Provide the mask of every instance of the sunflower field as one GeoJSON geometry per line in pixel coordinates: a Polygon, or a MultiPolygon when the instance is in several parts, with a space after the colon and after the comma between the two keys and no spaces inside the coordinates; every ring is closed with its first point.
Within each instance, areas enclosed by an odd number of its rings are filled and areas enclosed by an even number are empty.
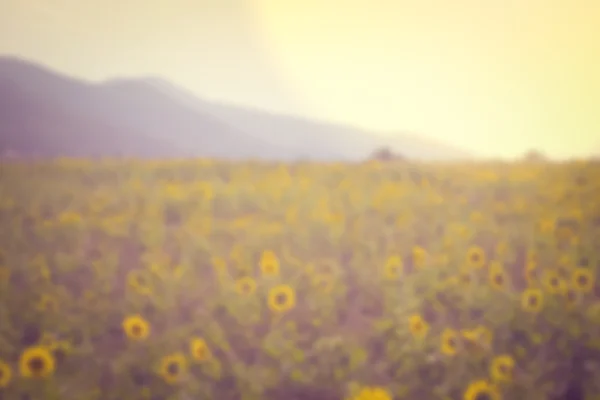
{"type": "Polygon", "coordinates": [[[300,400],[414,400],[599,399],[600,389],[600,283],[596,279],[600,263],[600,164],[591,162],[543,163],[422,164],[405,162],[348,164],[233,162],[206,160],[150,161],[60,159],[50,161],[0,163],[0,399],[35,400],[300,400]]]}

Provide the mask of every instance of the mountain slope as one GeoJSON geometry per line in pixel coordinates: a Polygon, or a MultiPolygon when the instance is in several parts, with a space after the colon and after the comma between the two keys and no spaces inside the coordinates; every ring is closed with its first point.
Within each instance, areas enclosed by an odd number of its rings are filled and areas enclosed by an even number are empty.
{"type": "Polygon", "coordinates": [[[133,156],[148,157],[175,156],[182,153],[167,142],[162,142],[131,130],[124,130],[118,126],[101,120],[92,120],[69,111],[57,104],[39,99],[23,90],[18,84],[0,79],[0,153],[11,151],[20,155],[89,157],[104,156],[133,156]]]}
{"type": "Polygon", "coordinates": [[[181,105],[148,85],[127,82],[114,85],[95,85],[71,79],[26,62],[9,58],[0,58],[0,148],[28,154],[33,153],[44,155],[96,155],[111,156],[125,154],[133,156],[173,157],[178,156],[202,156],[232,158],[268,158],[279,157],[282,151],[231,127],[211,116],[181,105]]]}
{"type": "Polygon", "coordinates": [[[240,106],[222,104],[199,99],[188,91],[161,79],[151,78],[143,80],[148,84],[154,86],[182,103],[203,111],[207,111],[236,128],[282,147],[292,148],[301,153],[311,154],[313,158],[362,159],[379,147],[389,146],[393,150],[410,158],[427,160],[432,159],[448,160],[457,159],[470,159],[472,155],[458,148],[416,135],[400,133],[383,135],[352,127],[293,116],[276,114],[240,106]]]}
{"type": "Polygon", "coordinates": [[[411,159],[438,159],[442,160],[468,158],[466,153],[445,145],[411,135],[380,136],[364,130],[302,118],[275,114],[239,106],[219,104],[200,99],[187,91],[161,79],[118,79],[96,84],[72,79],[29,62],[0,56],[0,151],[10,150],[27,154],[83,156],[105,156],[124,155],[146,157],[216,157],[234,159],[356,161],[366,159],[375,149],[386,146],[411,159]]]}

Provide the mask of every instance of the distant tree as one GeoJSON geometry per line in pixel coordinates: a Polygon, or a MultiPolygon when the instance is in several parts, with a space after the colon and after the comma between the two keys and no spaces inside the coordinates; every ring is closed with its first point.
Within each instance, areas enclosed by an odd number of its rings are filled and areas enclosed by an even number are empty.
{"type": "Polygon", "coordinates": [[[387,162],[397,160],[404,160],[405,158],[401,155],[393,152],[389,147],[385,146],[377,149],[373,152],[370,158],[372,160],[387,162]]]}
{"type": "Polygon", "coordinates": [[[548,160],[546,156],[540,151],[535,149],[531,149],[524,155],[523,160],[529,162],[545,162],[548,160]]]}

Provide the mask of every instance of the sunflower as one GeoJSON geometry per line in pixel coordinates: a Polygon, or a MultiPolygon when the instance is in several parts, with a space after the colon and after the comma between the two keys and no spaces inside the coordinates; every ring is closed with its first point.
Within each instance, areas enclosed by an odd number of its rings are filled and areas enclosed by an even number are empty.
{"type": "Polygon", "coordinates": [[[30,347],[24,350],[21,355],[19,361],[19,371],[22,376],[28,378],[45,378],[51,376],[55,369],[55,360],[53,354],[48,348],[40,346],[33,346],[35,347],[30,347]]]}
{"type": "Polygon", "coordinates": [[[427,251],[423,248],[419,246],[415,246],[412,251],[412,259],[414,267],[419,268],[423,267],[425,264],[427,257],[427,251]]]}
{"type": "Polygon", "coordinates": [[[8,387],[12,379],[12,370],[9,364],[1,360],[0,359],[0,390],[4,388],[8,387]]]}
{"type": "Polygon", "coordinates": [[[539,313],[542,309],[544,305],[544,298],[542,290],[537,288],[528,288],[523,291],[521,297],[521,306],[524,311],[532,313],[539,313]]]}
{"type": "Polygon", "coordinates": [[[577,291],[581,293],[587,293],[591,292],[594,288],[595,284],[595,277],[593,271],[590,269],[582,267],[577,267],[572,273],[571,280],[571,284],[573,288],[577,291]]]}
{"type": "Polygon", "coordinates": [[[387,280],[393,281],[397,280],[400,276],[402,272],[403,268],[403,264],[401,256],[390,256],[387,260],[384,266],[384,275],[387,280]]]}
{"type": "Polygon", "coordinates": [[[512,381],[515,363],[513,357],[509,355],[501,355],[493,358],[490,368],[490,375],[493,381],[498,382],[508,382],[512,381]]]}
{"type": "Polygon", "coordinates": [[[480,325],[473,329],[466,329],[461,331],[461,333],[466,350],[471,350],[486,349],[490,347],[492,343],[493,334],[489,329],[485,327],[480,325]]]}
{"type": "Polygon", "coordinates": [[[200,361],[200,362],[208,360],[212,357],[212,353],[206,342],[203,338],[195,338],[190,341],[190,353],[192,357],[195,361],[200,361]]]}
{"type": "Polygon", "coordinates": [[[360,390],[351,400],[392,400],[393,398],[391,394],[386,390],[382,388],[376,387],[365,387],[360,390]]]}
{"type": "Polygon", "coordinates": [[[480,247],[475,246],[468,249],[466,256],[466,262],[469,267],[478,269],[483,267],[486,263],[486,254],[484,250],[480,247]]]}
{"type": "Polygon", "coordinates": [[[235,280],[235,288],[236,292],[240,294],[240,295],[249,296],[255,293],[257,286],[256,282],[253,278],[249,277],[243,277],[235,280]]]}
{"type": "Polygon", "coordinates": [[[488,276],[490,285],[493,288],[497,290],[504,290],[508,283],[508,277],[504,269],[501,265],[495,265],[490,267],[488,276]]]}
{"type": "Polygon", "coordinates": [[[535,264],[531,266],[530,267],[528,263],[524,271],[524,276],[527,283],[529,287],[533,287],[538,285],[539,280],[539,276],[540,274],[535,264]]]}
{"type": "Polygon", "coordinates": [[[160,363],[159,370],[159,374],[163,379],[166,382],[171,385],[179,383],[185,377],[187,370],[187,361],[184,355],[180,353],[177,353],[163,357],[160,363]]]}
{"type": "Polygon", "coordinates": [[[458,282],[463,286],[470,286],[473,281],[473,277],[471,271],[467,270],[463,270],[459,273],[458,278],[458,282]]]}
{"type": "Polygon", "coordinates": [[[136,314],[125,318],[122,323],[123,329],[127,337],[135,341],[140,341],[144,340],[149,336],[150,332],[150,326],[148,322],[141,316],[136,314]]]}
{"type": "Polygon", "coordinates": [[[453,329],[447,328],[442,332],[441,341],[441,352],[446,355],[451,356],[456,354],[458,349],[459,341],[459,333],[453,329]]]}
{"type": "Polygon", "coordinates": [[[259,262],[261,273],[265,276],[275,276],[279,275],[280,267],[279,259],[277,257],[274,252],[269,250],[265,250],[262,254],[259,262]]]}
{"type": "Polygon", "coordinates": [[[152,294],[152,287],[150,283],[150,278],[146,272],[142,270],[131,270],[127,275],[127,283],[128,287],[138,294],[148,296],[152,294]]]}
{"type": "Polygon", "coordinates": [[[41,312],[57,312],[59,309],[59,305],[58,301],[56,297],[50,295],[44,294],[40,298],[36,305],[36,309],[41,312]]]}
{"type": "Polygon", "coordinates": [[[537,269],[538,265],[537,261],[535,260],[527,260],[525,263],[525,270],[536,269],[537,269]]]}
{"type": "Polygon", "coordinates": [[[327,294],[331,292],[334,286],[335,280],[331,274],[315,274],[312,278],[311,283],[313,287],[322,292],[327,294]]]}
{"type": "Polygon", "coordinates": [[[421,315],[416,314],[409,317],[409,329],[413,337],[418,338],[422,338],[428,333],[429,329],[429,324],[425,321],[421,315]]]}
{"type": "Polygon", "coordinates": [[[500,257],[506,255],[509,249],[508,243],[505,241],[500,241],[496,243],[495,250],[495,254],[500,257]]]}
{"type": "Polygon", "coordinates": [[[550,270],[545,272],[543,276],[542,282],[544,287],[548,293],[555,294],[563,294],[566,288],[567,284],[565,280],[561,278],[557,271],[550,270]]]}
{"type": "Polygon", "coordinates": [[[463,395],[463,400],[500,400],[502,399],[501,395],[496,386],[492,385],[486,380],[478,380],[469,384],[463,395]]]}
{"type": "Polygon", "coordinates": [[[539,229],[542,234],[550,234],[554,233],[555,225],[555,220],[552,218],[547,218],[540,221],[539,222],[539,229]]]}
{"type": "Polygon", "coordinates": [[[295,307],[296,300],[295,293],[294,289],[287,285],[282,284],[274,287],[269,291],[268,298],[268,305],[271,310],[275,312],[285,312],[295,307]]]}
{"type": "Polygon", "coordinates": [[[575,308],[579,303],[580,298],[580,294],[579,292],[572,288],[568,288],[565,292],[564,297],[565,295],[565,301],[567,309],[571,310],[575,308]]]}
{"type": "Polygon", "coordinates": [[[227,268],[227,263],[222,257],[218,257],[216,256],[212,258],[211,262],[213,267],[218,273],[222,273],[226,272],[227,268]]]}

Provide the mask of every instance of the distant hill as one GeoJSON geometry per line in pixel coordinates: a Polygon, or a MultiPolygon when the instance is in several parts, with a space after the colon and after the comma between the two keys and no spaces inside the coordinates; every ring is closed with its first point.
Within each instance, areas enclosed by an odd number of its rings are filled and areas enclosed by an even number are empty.
{"type": "Polygon", "coordinates": [[[168,94],[182,103],[210,113],[238,129],[242,130],[271,143],[311,155],[316,158],[340,158],[361,159],[366,157],[375,150],[384,147],[388,147],[395,152],[412,159],[430,160],[435,159],[442,160],[471,159],[472,155],[461,149],[413,134],[400,133],[383,135],[348,126],[293,116],[269,113],[270,112],[239,106],[222,104],[199,99],[190,92],[161,79],[152,78],[143,80],[168,94]]]}
{"type": "Polygon", "coordinates": [[[197,156],[236,159],[295,160],[299,159],[330,160],[360,160],[369,156],[375,149],[386,146],[408,158],[421,159],[445,159],[468,158],[468,154],[445,145],[408,135],[398,135],[391,139],[350,127],[288,116],[284,116],[237,106],[219,104],[203,100],[161,79],[124,79],[95,84],[70,78],[35,64],[8,57],[0,57],[0,153],[47,156],[103,156],[180,157],[197,156]]]}

